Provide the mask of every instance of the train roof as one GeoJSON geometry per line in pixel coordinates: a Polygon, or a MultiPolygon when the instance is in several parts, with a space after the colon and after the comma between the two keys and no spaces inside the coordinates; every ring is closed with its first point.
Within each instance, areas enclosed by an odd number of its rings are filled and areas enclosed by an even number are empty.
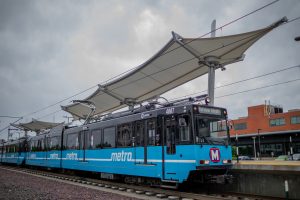
{"type": "MultiPolygon", "coordinates": [[[[98,123],[102,123],[104,127],[105,126],[114,126],[116,122],[115,120],[118,120],[118,123],[126,123],[132,121],[139,120],[156,117],[163,114],[167,115],[170,114],[176,114],[185,113],[194,106],[199,106],[205,108],[223,110],[227,110],[224,108],[212,106],[207,105],[206,98],[207,100],[207,95],[201,95],[201,96],[185,98],[186,99],[181,99],[171,102],[167,102],[163,104],[161,103],[157,104],[156,102],[150,105],[143,106],[134,110],[125,111],[107,115],[100,119],[87,124],[73,127],[67,127],[65,133],[67,134],[74,131],[82,131],[83,129],[88,127],[93,129],[93,128],[98,126],[98,123]],[[169,113],[170,108],[174,109],[173,113],[169,113]]],[[[205,114],[210,114],[208,113],[202,113],[205,114]]]]}

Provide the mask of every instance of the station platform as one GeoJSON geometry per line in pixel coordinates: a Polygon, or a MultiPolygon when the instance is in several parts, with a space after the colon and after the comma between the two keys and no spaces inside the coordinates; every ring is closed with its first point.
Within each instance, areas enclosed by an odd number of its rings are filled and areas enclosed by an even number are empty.
{"type": "Polygon", "coordinates": [[[291,172],[299,172],[300,174],[300,161],[287,161],[267,160],[249,160],[249,161],[242,160],[238,162],[235,161],[234,164],[232,168],[232,170],[256,170],[261,171],[259,170],[266,171],[272,171],[291,172]]]}

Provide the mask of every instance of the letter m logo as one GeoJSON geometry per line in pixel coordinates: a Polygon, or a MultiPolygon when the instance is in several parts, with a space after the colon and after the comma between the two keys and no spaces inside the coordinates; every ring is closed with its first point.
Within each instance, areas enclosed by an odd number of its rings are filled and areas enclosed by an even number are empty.
{"type": "Polygon", "coordinates": [[[219,162],[220,160],[220,150],[217,148],[211,148],[210,151],[210,158],[212,162],[219,162]]]}

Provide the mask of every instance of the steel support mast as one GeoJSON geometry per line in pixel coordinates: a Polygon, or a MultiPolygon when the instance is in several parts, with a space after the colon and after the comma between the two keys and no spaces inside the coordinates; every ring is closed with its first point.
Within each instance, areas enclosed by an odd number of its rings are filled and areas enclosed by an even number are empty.
{"type": "MultiPolygon", "coordinates": [[[[206,65],[209,67],[208,76],[208,95],[210,99],[210,101],[209,105],[214,106],[214,96],[215,80],[215,65],[211,63],[207,63],[210,65],[206,65]]],[[[213,20],[212,24],[211,25],[211,38],[215,37],[216,33],[215,28],[216,30],[216,20],[213,20]]]]}

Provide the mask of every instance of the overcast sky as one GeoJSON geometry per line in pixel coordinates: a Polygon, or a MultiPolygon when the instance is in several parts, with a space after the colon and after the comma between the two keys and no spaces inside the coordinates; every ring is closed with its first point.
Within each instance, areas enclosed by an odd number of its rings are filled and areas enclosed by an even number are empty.
{"type": "MultiPolygon", "coordinates": [[[[266,0],[241,1],[237,0],[209,1],[140,1],[136,0],[128,1],[75,1],[60,0],[44,1],[0,0],[0,116],[22,116],[53,104],[145,62],[166,44],[171,37],[171,30],[185,37],[198,37],[210,31],[210,25],[213,19],[217,19],[217,27],[223,25],[272,1],[266,0]]],[[[300,64],[300,42],[295,42],[294,38],[300,35],[300,19],[272,31],[247,50],[245,60],[241,62],[227,66],[226,71],[216,71],[216,86],[222,85],[282,69],[300,64]]],[[[291,109],[300,108],[300,81],[296,81],[285,84],[240,94],[215,99],[215,105],[228,108],[230,118],[234,118],[247,115],[247,106],[263,104],[265,100],[270,100],[271,104],[282,105],[285,111],[291,109]]],[[[217,37],[251,31],[265,27],[285,16],[292,19],[300,16],[300,1],[290,0],[282,0],[274,4],[226,27],[216,33],[217,37]]],[[[300,78],[300,68],[298,67],[268,76],[215,90],[215,97],[269,85],[300,78]]],[[[60,105],[68,105],[72,99],[81,99],[93,92],[96,87],[80,95],[37,113],[25,116],[21,122],[28,122],[33,118],[49,121],[61,122],[67,113],[62,111],[50,114],[60,109],[60,105]]],[[[188,94],[199,92],[207,89],[207,76],[203,76],[163,95],[169,98],[173,98],[188,94]]],[[[0,118],[0,130],[16,119],[8,118],[0,118]]],[[[6,138],[7,131],[2,131],[0,138],[6,138]]]]}

